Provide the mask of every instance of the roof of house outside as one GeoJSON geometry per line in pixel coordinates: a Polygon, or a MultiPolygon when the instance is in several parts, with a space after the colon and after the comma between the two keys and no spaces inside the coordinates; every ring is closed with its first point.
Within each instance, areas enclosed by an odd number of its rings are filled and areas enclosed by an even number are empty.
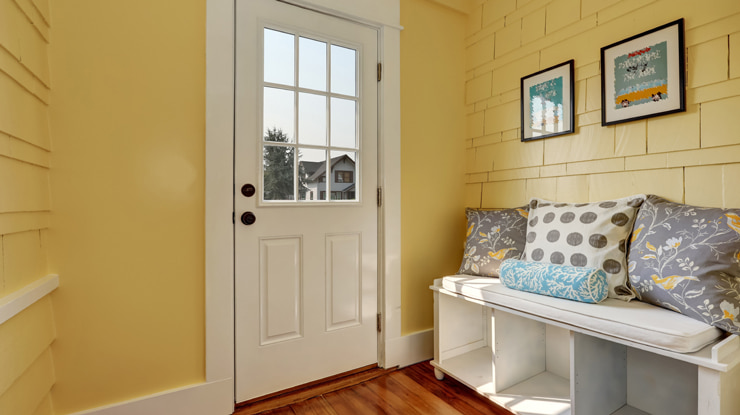
{"type": "MultiPolygon", "coordinates": [[[[325,173],[325,168],[326,164],[322,162],[300,161],[302,162],[298,162],[303,165],[304,169],[309,177],[308,178],[309,181],[315,181],[325,173]]],[[[348,161],[354,165],[356,163],[349,156],[345,154],[331,159],[331,169],[333,170],[334,166],[341,161],[345,160],[348,161]]]]}
{"type": "Polygon", "coordinates": [[[349,183],[344,187],[338,187],[338,184],[332,184],[331,189],[332,192],[343,192],[352,191],[356,188],[354,183],[349,183]]]}

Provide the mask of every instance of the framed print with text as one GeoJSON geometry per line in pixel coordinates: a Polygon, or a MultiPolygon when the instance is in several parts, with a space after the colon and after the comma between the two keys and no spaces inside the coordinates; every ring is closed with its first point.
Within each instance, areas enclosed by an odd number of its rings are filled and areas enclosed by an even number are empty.
{"type": "Polygon", "coordinates": [[[521,128],[522,134],[521,141],[526,141],[572,133],[574,132],[574,59],[521,78],[521,128]]]}
{"type": "Polygon", "coordinates": [[[684,20],[680,19],[601,48],[602,126],[615,124],[678,112],[685,111],[685,77],[684,20]]]}

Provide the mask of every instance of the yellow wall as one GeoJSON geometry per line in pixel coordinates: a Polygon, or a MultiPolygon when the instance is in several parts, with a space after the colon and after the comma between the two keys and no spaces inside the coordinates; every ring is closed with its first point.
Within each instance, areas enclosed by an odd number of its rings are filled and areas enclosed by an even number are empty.
{"type": "Polygon", "coordinates": [[[402,332],[406,334],[429,328],[433,323],[431,292],[428,288],[433,279],[456,271],[460,263],[465,224],[463,192],[464,170],[464,56],[465,15],[448,7],[428,0],[401,0],[401,23],[404,29],[401,33],[401,112],[402,266],[402,332]]]}
{"type": "Polygon", "coordinates": [[[69,413],[203,381],[205,374],[204,234],[205,62],[205,1],[131,1],[63,0],[52,2],[54,45],[50,52],[52,81],[50,121],[54,139],[51,176],[52,226],[49,232],[49,266],[60,275],[60,288],[53,294],[58,336],[53,348],[57,378],[52,397],[57,413],[69,413]]]}
{"type": "MultiPolygon", "coordinates": [[[[49,195],[50,139],[48,118],[50,81],[49,76],[48,51],[50,41],[48,3],[44,0],[0,0],[0,298],[10,295],[47,274],[47,236],[49,224],[50,199],[49,195]]],[[[55,335],[51,298],[45,297],[0,325],[0,414],[37,415],[53,413],[49,396],[55,378],[50,347],[55,335]]]]}
{"type": "Polygon", "coordinates": [[[469,14],[466,44],[466,91],[467,127],[466,198],[468,206],[509,207],[525,204],[533,196],[565,201],[595,201],[636,193],[654,193],[676,201],[708,206],[740,207],[737,180],[740,176],[740,136],[735,125],[740,106],[740,2],[733,0],[702,2],[691,0],[636,1],[632,0],[489,0],[469,14]],[[687,57],[687,112],[605,127],[600,126],[600,48],[681,17],[685,18],[687,57]],[[523,143],[519,141],[519,83],[521,77],[575,58],[576,134],[523,143]]]}

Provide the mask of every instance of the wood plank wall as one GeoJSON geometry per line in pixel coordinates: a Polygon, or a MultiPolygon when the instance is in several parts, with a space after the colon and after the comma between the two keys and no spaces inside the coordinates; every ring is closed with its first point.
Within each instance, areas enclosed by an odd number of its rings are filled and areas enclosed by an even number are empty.
{"type": "MultiPolygon", "coordinates": [[[[50,213],[49,176],[51,144],[48,113],[50,90],[50,70],[48,60],[48,52],[50,41],[50,20],[48,0],[0,0],[0,299],[47,275],[46,242],[50,213]]],[[[54,381],[54,372],[50,346],[55,336],[51,299],[47,296],[0,326],[0,414],[43,415],[54,413],[49,393],[54,381]]]]}
{"type": "Polygon", "coordinates": [[[486,0],[468,16],[466,98],[467,120],[466,205],[474,207],[503,208],[524,205],[532,197],[571,202],[597,201],[639,193],[654,193],[675,201],[704,206],[740,207],[737,179],[740,175],[740,137],[734,124],[740,105],[740,2],[733,0],[702,2],[686,0],[486,0]],[[601,104],[600,85],[600,48],[679,18],[684,18],[687,61],[687,112],[604,127],[600,125],[601,104]],[[520,77],[575,58],[576,130],[574,134],[520,143],[520,77]]]}

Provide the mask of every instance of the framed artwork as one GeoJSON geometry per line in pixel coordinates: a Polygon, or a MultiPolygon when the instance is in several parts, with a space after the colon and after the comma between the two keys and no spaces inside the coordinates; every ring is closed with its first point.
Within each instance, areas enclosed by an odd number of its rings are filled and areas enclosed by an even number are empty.
{"type": "Polygon", "coordinates": [[[521,78],[521,128],[522,134],[521,141],[526,141],[566,134],[574,132],[574,60],[565,62],[521,78]]]}
{"type": "Polygon", "coordinates": [[[656,28],[601,48],[601,84],[602,126],[626,122],[661,115],[685,111],[685,74],[684,23],[682,18],[656,28]]]}

